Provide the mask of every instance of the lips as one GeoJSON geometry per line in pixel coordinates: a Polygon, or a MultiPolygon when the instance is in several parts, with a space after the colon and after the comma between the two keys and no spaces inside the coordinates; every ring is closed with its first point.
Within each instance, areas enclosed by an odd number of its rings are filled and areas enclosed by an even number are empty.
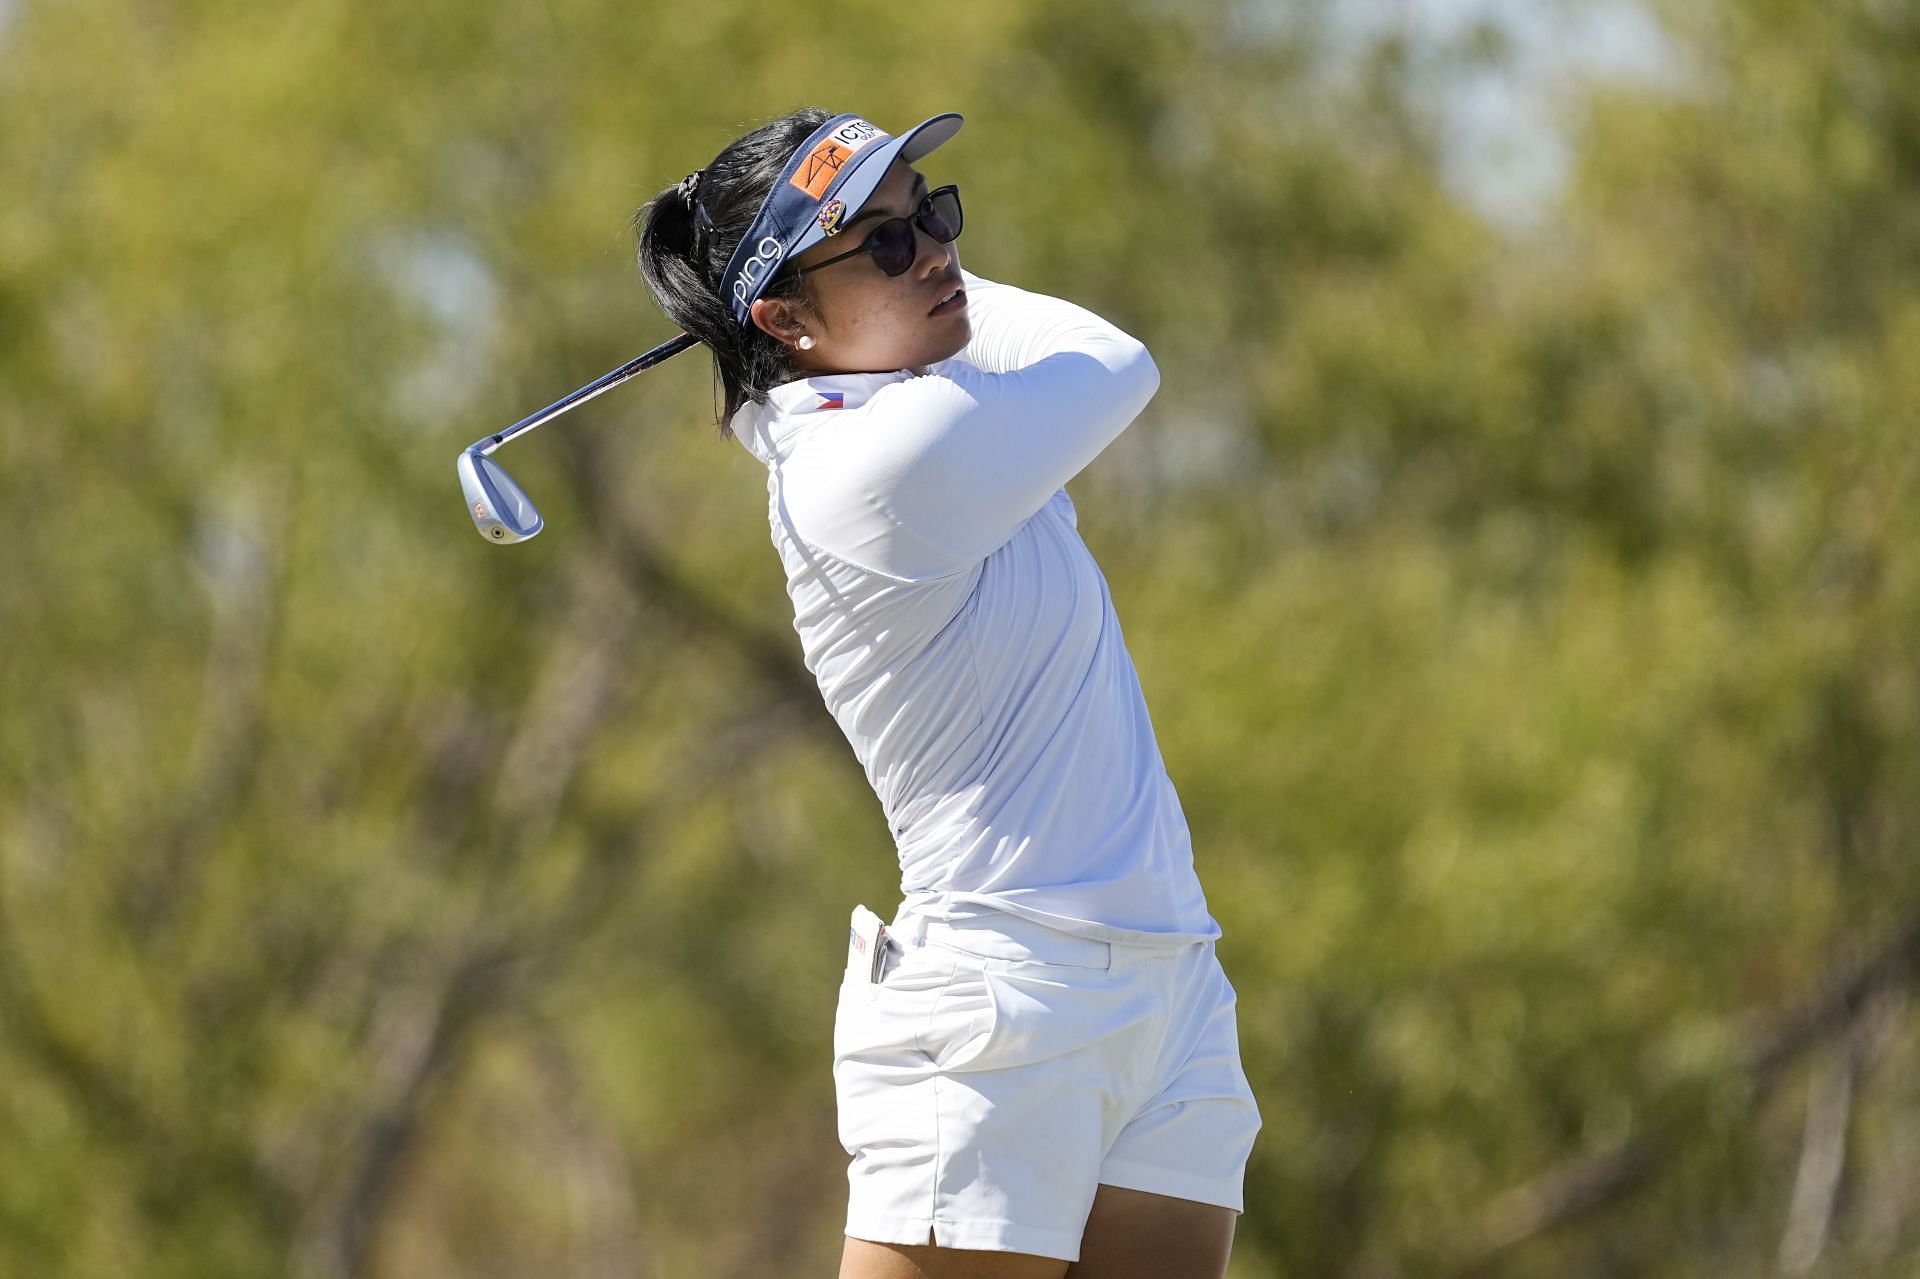
{"type": "Polygon", "coordinates": [[[955,284],[937,300],[935,304],[929,311],[929,315],[944,314],[964,306],[967,299],[963,286],[955,284]]]}

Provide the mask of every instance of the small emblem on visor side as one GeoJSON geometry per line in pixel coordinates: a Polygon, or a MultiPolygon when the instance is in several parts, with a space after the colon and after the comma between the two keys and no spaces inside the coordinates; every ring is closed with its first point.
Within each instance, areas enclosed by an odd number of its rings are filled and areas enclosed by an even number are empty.
{"type": "Polygon", "coordinates": [[[843,201],[836,197],[828,201],[820,210],[816,220],[826,236],[830,238],[839,232],[845,213],[845,206],[843,201]]]}

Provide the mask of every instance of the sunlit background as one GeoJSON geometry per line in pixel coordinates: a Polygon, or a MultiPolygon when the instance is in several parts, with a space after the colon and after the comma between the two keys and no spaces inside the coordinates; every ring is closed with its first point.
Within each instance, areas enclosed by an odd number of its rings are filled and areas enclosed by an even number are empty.
{"type": "Polygon", "coordinates": [[[968,270],[1084,303],[1147,341],[1164,381],[1147,413],[1073,484],[1192,827],[1265,1125],[1250,1168],[1232,1278],[1906,1276],[1920,1272],[1920,1034],[1910,992],[1920,952],[1920,443],[1920,10],[1906,0],[1005,0],[817,7],[476,0],[0,0],[0,1197],[0,1275],[48,1279],[444,1279],[831,1275],[846,1202],[828,1064],[849,907],[892,909],[898,878],[880,809],[799,659],[755,460],[716,434],[710,362],[690,352],[513,445],[502,456],[547,517],[538,540],[500,549],[474,536],[452,466],[463,447],[673,335],[631,266],[630,213],[748,128],[803,104],[861,113],[894,130],[953,109],[968,127],[921,167],[966,192],[968,270]]]}

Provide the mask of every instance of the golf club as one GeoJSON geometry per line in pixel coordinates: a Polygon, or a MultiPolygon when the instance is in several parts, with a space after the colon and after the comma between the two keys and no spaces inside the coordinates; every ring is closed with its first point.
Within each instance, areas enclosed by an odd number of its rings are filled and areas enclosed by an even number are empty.
{"type": "Polygon", "coordinates": [[[699,340],[684,332],[500,432],[482,438],[458,455],[457,469],[468,509],[480,534],[490,542],[504,544],[527,540],[542,530],[543,519],[524,491],[490,455],[508,440],[534,428],[634,376],[695,345],[699,340]]]}

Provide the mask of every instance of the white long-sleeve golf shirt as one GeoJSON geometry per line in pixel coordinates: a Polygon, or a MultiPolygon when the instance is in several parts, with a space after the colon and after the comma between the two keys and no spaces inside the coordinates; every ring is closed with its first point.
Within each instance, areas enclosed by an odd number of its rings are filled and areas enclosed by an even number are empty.
{"type": "Polygon", "coordinates": [[[1189,830],[1158,746],[1104,578],[1077,531],[1074,508],[1063,487],[1136,417],[1157,389],[1160,376],[1144,345],[1083,307],[965,274],[973,338],[959,355],[916,372],[819,375],[775,387],[765,405],[746,404],[730,423],[738,439],[768,467],[770,532],[783,561],[806,662],[882,804],[898,848],[905,902],[939,917],[1002,910],[1068,931],[1113,941],[1180,943],[1219,935],[1194,871],[1189,830]]]}

